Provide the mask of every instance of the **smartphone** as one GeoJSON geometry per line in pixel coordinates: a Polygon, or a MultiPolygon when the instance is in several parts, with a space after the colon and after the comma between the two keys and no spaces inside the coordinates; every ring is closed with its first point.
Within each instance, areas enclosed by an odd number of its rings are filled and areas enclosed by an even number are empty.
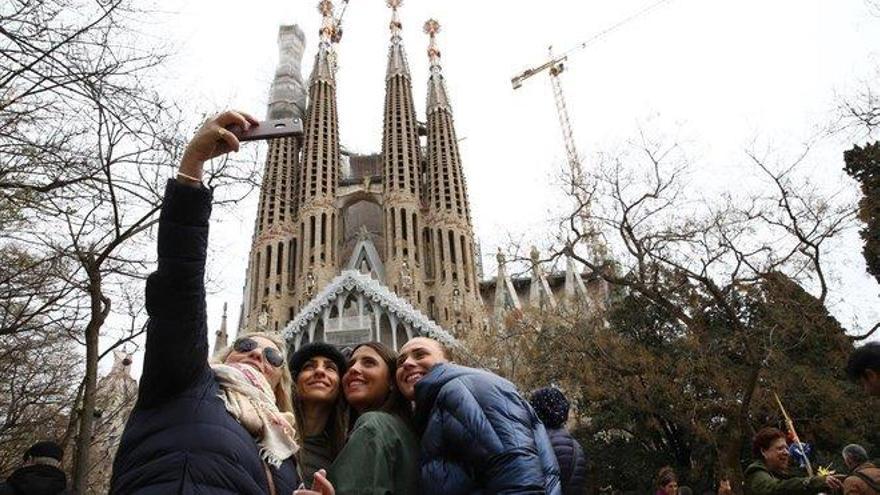
{"type": "Polygon", "coordinates": [[[303,125],[301,120],[296,118],[289,119],[281,119],[262,121],[257,125],[253,125],[246,131],[240,126],[236,124],[225,127],[230,131],[242,142],[260,140],[265,140],[277,138],[294,136],[298,139],[302,139],[303,133],[303,125]]]}

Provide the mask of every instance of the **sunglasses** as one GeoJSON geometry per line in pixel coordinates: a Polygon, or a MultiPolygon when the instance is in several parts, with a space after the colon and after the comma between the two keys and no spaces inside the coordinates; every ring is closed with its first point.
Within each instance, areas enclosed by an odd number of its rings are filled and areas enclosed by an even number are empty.
{"type": "MultiPolygon", "coordinates": [[[[263,356],[268,363],[274,367],[279,368],[284,364],[284,359],[281,353],[273,347],[268,346],[263,348],[263,356]]],[[[258,342],[251,338],[244,338],[234,341],[233,348],[236,352],[243,353],[247,353],[259,347],[258,342]]]]}

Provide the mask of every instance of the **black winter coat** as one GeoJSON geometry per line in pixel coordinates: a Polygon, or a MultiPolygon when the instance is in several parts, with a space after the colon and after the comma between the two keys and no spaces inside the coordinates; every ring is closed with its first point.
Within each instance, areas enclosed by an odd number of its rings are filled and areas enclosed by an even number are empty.
{"type": "Polygon", "coordinates": [[[560,495],[559,471],[545,428],[532,409],[509,381],[485,371],[449,364],[438,364],[416,384],[415,422],[421,437],[420,494],[424,495],[509,494],[560,495]]]}
{"type": "Polygon", "coordinates": [[[66,474],[58,468],[46,465],[32,465],[20,468],[14,471],[4,483],[0,483],[0,495],[55,495],[66,494],[66,474]]]}
{"type": "MultiPolygon", "coordinates": [[[[171,179],[166,187],[158,234],[158,269],[147,278],[146,305],[149,317],[143,370],[136,405],[127,423],[114,463],[110,493],[127,494],[189,494],[198,493],[263,495],[269,492],[265,469],[256,441],[227,411],[219,395],[219,386],[208,364],[208,351],[204,278],[211,200],[209,189],[184,186],[171,179]]],[[[277,494],[291,494],[299,483],[294,461],[291,457],[278,469],[270,468],[277,494]]]]}
{"type": "Polygon", "coordinates": [[[547,431],[559,466],[563,495],[586,495],[587,464],[585,455],[581,446],[566,429],[561,428],[547,431]]]}

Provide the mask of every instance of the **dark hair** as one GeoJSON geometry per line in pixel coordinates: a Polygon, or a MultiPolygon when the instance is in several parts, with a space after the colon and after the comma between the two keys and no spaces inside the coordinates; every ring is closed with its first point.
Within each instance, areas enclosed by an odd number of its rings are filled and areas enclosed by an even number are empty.
{"type": "Polygon", "coordinates": [[[671,466],[665,466],[660,469],[657,476],[655,483],[657,488],[663,488],[671,482],[678,481],[677,475],[671,466]]]}
{"type": "MultiPolygon", "coordinates": [[[[378,410],[395,415],[402,419],[410,427],[411,423],[412,412],[410,402],[405,399],[399,390],[396,381],[397,359],[398,353],[383,343],[373,341],[360,344],[354,347],[351,354],[353,356],[361,347],[368,347],[377,353],[388,369],[389,373],[389,393],[385,400],[378,410]]],[[[352,411],[352,425],[357,417],[357,413],[352,411]]]]}
{"type": "Polygon", "coordinates": [[[850,355],[846,368],[846,373],[850,380],[855,381],[859,381],[869,369],[880,373],[880,343],[876,342],[872,342],[855,349],[850,355]]]}
{"type": "Polygon", "coordinates": [[[680,486],[677,491],[678,495],[693,495],[693,492],[691,488],[687,486],[680,486]]]}
{"type": "Polygon", "coordinates": [[[41,441],[34,444],[25,452],[23,457],[25,461],[31,460],[35,458],[49,458],[61,461],[63,457],[63,450],[58,443],[46,440],[48,441],[41,441]]]}
{"type": "MultiPolygon", "coordinates": [[[[291,396],[295,421],[301,444],[305,442],[305,436],[304,413],[302,401],[297,392],[298,377],[306,363],[311,359],[319,356],[327,358],[334,362],[338,367],[339,393],[334,403],[330,418],[326,423],[324,431],[330,441],[330,448],[333,458],[341,451],[345,444],[348,430],[350,411],[342,390],[341,381],[347,367],[347,362],[336,348],[330,345],[322,343],[311,343],[303,346],[292,355],[289,365],[292,375],[291,396]]],[[[297,455],[298,462],[304,450],[300,449],[297,455]]]]}
{"type": "Polygon", "coordinates": [[[785,439],[785,434],[777,428],[773,427],[762,427],[754,436],[752,442],[752,454],[754,458],[759,460],[763,458],[762,451],[766,450],[779,438],[785,439]]]}

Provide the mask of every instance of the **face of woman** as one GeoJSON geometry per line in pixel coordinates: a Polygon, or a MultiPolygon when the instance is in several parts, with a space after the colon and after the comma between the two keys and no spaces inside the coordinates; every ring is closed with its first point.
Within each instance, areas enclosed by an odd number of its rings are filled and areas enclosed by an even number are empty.
{"type": "Polygon", "coordinates": [[[340,391],[340,385],[337,365],[331,359],[321,356],[316,356],[305,363],[296,379],[296,391],[301,400],[306,403],[319,403],[332,404],[338,398],[340,391]]]}
{"type": "Polygon", "coordinates": [[[663,486],[663,492],[667,495],[676,495],[678,490],[678,488],[677,481],[670,481],[670,482],[663,486]]]}
{"type": "Polygon", "coordinates": [[[274,366],[268,362],[265,356],[264,349],[268,347],[283,355],[283,354],[272,341],[260,336],[247,337],[253,340],[258,344],[258,346],[246,352],[241,352],[233,350],[224,362],[228,364],[236,363],[247,364],[251,366],[262,373],[268,381],[273,390],[280,382],[282,373],[281,368],[274,366]]]}
{"type": "Polygon", "coordinates": [[[388,367],[376,351],[371,348],[364,346],[357,349],[351,357],[348,370],[343,378],[343,388],[345,396],[350,405],[359,412],[363,412],[377,408],[383,404],[391,389],[391,377],[388,367]]]}
{"type": "Polygon", "coordinates": [[[785,438],[777,438],[770,446],[768,449],[762,451],[765,463],[770,470],[775,471],[783,471],[788,468],[789,460],[789,451],[785,438]]]}

